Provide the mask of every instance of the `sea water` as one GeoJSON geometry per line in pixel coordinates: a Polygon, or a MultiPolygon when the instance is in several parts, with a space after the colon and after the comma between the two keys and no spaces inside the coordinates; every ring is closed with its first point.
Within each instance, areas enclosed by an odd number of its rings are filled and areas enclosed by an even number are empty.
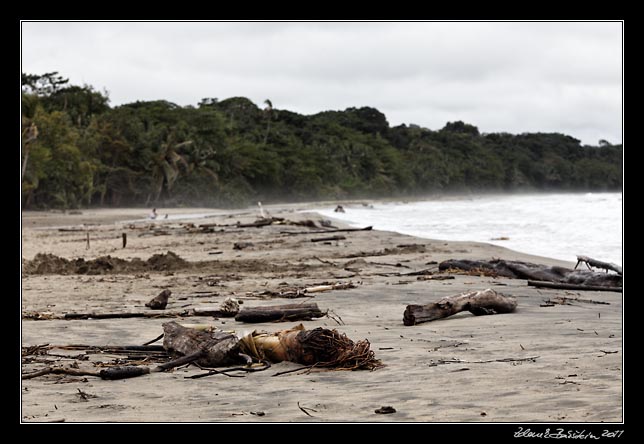
{"type": "Polygon", "coordinates": [[[319,208],[315,211],[327,217],[339,219],[357,227],[372,225],[374,229],[392,231],[424,238],[447,240],[487,242],[527,253],[576,262],[576,255],[586,255],[602,261],[623,265],[623,206],[621,193],[558,193],[554,194],[486,195],[471,197],[445,197],[438,199],[408,202],[376,202],[361,204],[344,205],[345,213],[334,212],[335,206],[319,208]]]}

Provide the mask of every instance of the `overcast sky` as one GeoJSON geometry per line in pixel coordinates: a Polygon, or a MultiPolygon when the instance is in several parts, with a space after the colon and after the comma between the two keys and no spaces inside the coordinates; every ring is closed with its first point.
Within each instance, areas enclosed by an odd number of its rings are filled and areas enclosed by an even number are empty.
{"type": "Polygon", "coordinates": [[[307,114],[369,105],[385,113],[391,125],[414,123],[434,130],[442,128],[448,121],[462,120],[478,126],[481,132],[563,132],[595,146],[599,139],[622,143],[622,24],[614,22],[590,23],[267,23],[87,23],[23,22],[22,27],[22,70],[28,73],[58,72],[75,84],[88,84],[108,91],[113,106],[138,100],[164,99],[182,105],[195,105],[204,97],[226,98],[244,95],[260,106],[269,98],[275,108],[307,114]]]}

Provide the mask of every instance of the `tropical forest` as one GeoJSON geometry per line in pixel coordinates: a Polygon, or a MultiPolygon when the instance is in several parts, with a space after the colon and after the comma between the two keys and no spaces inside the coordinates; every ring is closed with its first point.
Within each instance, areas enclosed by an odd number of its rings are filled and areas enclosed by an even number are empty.
{"type": "Polygon", "coordinates": [[[110,107],[109,94],[89,85],[75,86],[57,72],[41,74],[22,74],[21,118],[21,173],[23,209],[64,209],[106,206],[204,206],[237,207],[256,201],[273,202],[388,197],[411,197],[453,192],[560,191],[614,191],[622,189],[623,147],[601,139],[591,147],[568,135],[556,133],[483,133],[473,124],[460,121],[448,122],[440,129],[429,129],[413,124],[391,126],[383,113],[373,107],[355,107],[304,115],[274,106],[269,97],[259,105],[244,97],[204,98],[196,105],[180,106],[165,100],[141,101],[110,107]]]}

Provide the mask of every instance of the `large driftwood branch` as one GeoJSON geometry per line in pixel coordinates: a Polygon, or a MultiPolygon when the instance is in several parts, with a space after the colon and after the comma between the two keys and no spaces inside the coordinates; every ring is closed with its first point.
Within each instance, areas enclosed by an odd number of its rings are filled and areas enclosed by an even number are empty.
{"type": "Polygon", "coordinates": [[[622,285],[622,274],[606,273],[584,270],[572,270],[564,267],[543,265],[519,261],[509,261],[496,259],[488,261],[462,260],[449,260],[439,263],[439,271],[446,271],[463,270],[470,274],[480,274],[530,280],[593,286],[618,287],[622,285]]]}
{"type": "Polygon", "coordinates": [[[404,325],[409,326],[431,321],[447,317],[463,311],[469,311],[476,315],[487,315],[501,313],[508,313],[514,311],[517,305],[516,299],[511,297],[501,295],[491,289],[487,289],[482,291],[472,291],[453,296],[445,297],[434,303],[423,305],[408,305],[405,310],[403,317],[403,321],[404,325]]]}
{"type": "Polygon", "coordinates": [[[164,331],[164,338],[163,347],[170,353],[174,355],[185,356],[193,356],[198,364],[207,367],[214,367],[238,363],[240,362],[238,354],[239,350],[238,339],[235,335],[218,330],[212,331],[207,331],[199,330],[182,326],[174,321],[162,324],[164,331]]]}
{"type": "Polygon", "coordinates": [[[326,314],[320,310],[315,302],[305,304],[290,304],[274,306],[246,307],[235,316],[235,320],[239,322],[253,323],[279,321],[280,322],[286,321],[309,320],[322,317],[326,314]]]}
{"type": "Polygon", "coordinates": [[[578,261],[575,267],[575,269],[582,263],[586,263],[588,268],[593,267],[605,270],[607,271],[610,270],[614,271],[621,275],[623,274],[622,267],[615,264],[601,261],[585,256],[578,255],[577,258],[578,261]]]}

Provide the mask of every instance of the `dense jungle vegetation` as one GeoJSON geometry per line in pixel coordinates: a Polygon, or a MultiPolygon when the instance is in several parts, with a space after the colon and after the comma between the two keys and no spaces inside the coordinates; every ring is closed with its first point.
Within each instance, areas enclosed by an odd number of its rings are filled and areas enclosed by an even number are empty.
{"type": "Polygon", "coordinates": [[[22,74],[22,208],[74,208],[90,206],[179,206],[196,205],[229,206],[244,205],[256,200],[275,201],[410,196],[453,191],[575,190],[598,191],[622,189],[622,145],[613,145],[602,139],[597,146],[585,146],[571,136],[555,133],[510,134],[506,133],[481,134],[476,126],[458,121],[448,123],[439,131],[413,125],[390,126],[384,114],[374,108],[366,107],[304,115],[274,107],[268,99],[260,107],[244,97],[202,99],[196,106],[181,106],[162,100],[110,106],[107,94],[87,85],[74,86],[56,72],[39,75],[22,74]]]}

